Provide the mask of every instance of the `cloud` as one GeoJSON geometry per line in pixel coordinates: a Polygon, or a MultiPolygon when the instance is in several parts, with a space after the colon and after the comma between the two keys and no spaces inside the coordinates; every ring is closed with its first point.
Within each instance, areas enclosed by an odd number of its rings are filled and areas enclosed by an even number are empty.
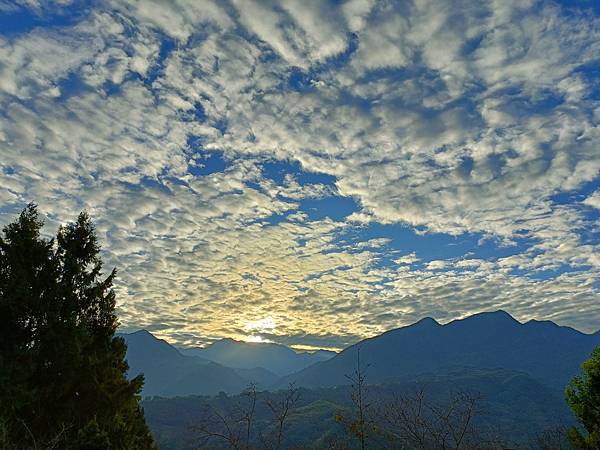
{"type": "Polygon", "coordinates": [[[395,263],[399,265],[406,265],[421,261],[420,260],[417,256],[415,252],[411,252],[413,253],[408,254],[396,259],[395,263]]]}
{"type": "Polygon", "coordinates": [[[312,64],[321,62],[342,52],[348,46],[345,24],[339,21],[337,14],[325,3],[315,0],[300,3],[286,0],[282,2],[268,1],[240,1],[234,0],[240,22],[260,39],[268,45],[282,58],[290,65],[306,68],[312,64]]]}
{"type": "MultiPolygon", "coordinates": [[[[204,343],[222,336],[248,338],[247,324],[268,316],[277,325],[262,338],[294,345],[339,347],[430,314],[443,321],[486,309],[506,308],[520,319],[549,318],[590,331],[596,326],[600,264],[593,211],[598,208],[598,114],[590,68],[598,51],[598,18],[576,8],[567,11],[550,2],[497,2],[465,3],[348,1],[339,4],[283,2],[137,2],[98,2],[68,24],[42,26],[0,37],[0,220],[6,224],[27,201],[36,200],[47,216],[48,233],[86,207],[96,220],[107,265],[119,267],[118,298],[123,327],[155,327],[160,335],[180,343],[204,343]],[[478,241],[479,254],[440,255],[439,248],[454,245],[461,239],[478,241]],[[201,176],[193,168],[211,154],[222,155],[223,167],[201,176]],[[266,161],[288,162],[294,169],[279,180],[269,177],[266,161]],[[393,224],[414,232],[405,242],[403,232],[373,235],[393,224]],[[347,217],[334,213],[344,199],[356,205],[347,217]],[[324,214],[311,215],[304,203],[317,198],[324,214]]],[[[31,6],[33,15],[49,14],[42,4],[31,6]]]]}
{"type": "Polygon", "coordinates": [[[598,209],[600,209],[600,191],[595,191],[583,201],[584,204],[592,207],[598,209]]]}
{"type": "Polygon", "coordinates": [[[178,0],[174,1],[152,0],[141,2],[126,0],[124,1],[108,1],[110,7],[122,13],[132,19],[134,27],[148,27],[152,29],[156,29],[170,37],[184,42],[200,29],[212,26],[217,30],[230,28],[234,25],[233,20],[215,1],[205,0],[200,3],[192,0],[178,0]]]}

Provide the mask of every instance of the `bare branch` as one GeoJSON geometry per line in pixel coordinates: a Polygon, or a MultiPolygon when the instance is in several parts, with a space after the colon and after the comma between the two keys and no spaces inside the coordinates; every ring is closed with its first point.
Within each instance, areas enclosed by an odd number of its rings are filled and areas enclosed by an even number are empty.
{"type": "Polygon", "coordinates": [[[477,436],[473,421],[479,412],[478,405],[482,399],[480,395],[463,392],[455,393],[446,404],[434,403],[428,400],[425,394],[425,390],[422,386],[415,393],[396,396],[394,400],[383,405],[379,412],[379,417],[387,427],[386,431],[394,440],[398,440],[404,445],[420,449],[435,448],[444,449],[451,449],[472,448],[477,436]]]}
{"type": "Polygon", "coordinates": [[[265,402],[273,414],[276,424],[276,432],[275,447],[277,450],[281,449],[284,427],[289,416],[299,399],[299,391],[292,382],[286,391],[284,397],[280,400],[272,399],[267,399],[265,402]]]}

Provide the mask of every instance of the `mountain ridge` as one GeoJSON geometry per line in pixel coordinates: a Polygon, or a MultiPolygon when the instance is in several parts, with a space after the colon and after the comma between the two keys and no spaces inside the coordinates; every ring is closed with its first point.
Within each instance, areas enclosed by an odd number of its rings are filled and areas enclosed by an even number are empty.
{"type": "Polygon", "coordinates": [[[124,339],[127,345],[126,361],[129,365],[128,378],[144,373],[145,381],[142,391],[142,396],[161,396],[170,397],[193,394],[214,395],[221,391],[233,393],[241,392],[250,382],[255,383],[261,387],[266,380],[271,385],[278,377],[256,371],[248,373],[240,373],[234,369],[197,356],[187,356],[182,354],[173,346],[167,342],[156,337],[146,330],[139,330],[132,333],[118,333],[118,336],[124,339]]]}
{"type": "Polygon", "coordinates": [[[396,379],[428,373],[443,373],[454,368],[487,369],[507,369],[524,372],[548,386],[562,390],[568,381],[579,372],[581,362],[587,359],[592,348],[600,344],[600,332],[588,334],[570,327],[561,326],[549,320],[531,320],[521,323],[504,310],[479,313],[443,324],[430,317],[426,317],[412,324],[390,330],[352,345],[330,358],[327,352],[298,352],[281,344],[271,343],[251,343],[225,338],[202,348],[177,348],[146,330],[120,334],[128,343],[127,359],[130,366],[130,376],[145,372],[146,382],[143,394],[168,396],[196,394],[212,395],[221,391],[234,394],[241,391],[250,383],[255,383],[259,389],[278,389],[287,387],[290,382],[306,387],[329,387],[348,383],[346,375],[352,374],[356,366],[357,350],[361,348],[361,360],[368,368],[367,379],[369,383],[392,382],[396,379]]]}
{"type": "Polygon", "coordinates": [[[240,341],[230,338],[223,338],[204,347],[178,348],[182,354],[197,356],[231,367],[242,369],[264,368],[280,376],[288,375],[318,362],[325,360],[334,356],[336,352],[329,352],[325,350],[319,350],[312,352],[297,351],[284,345],[275,343],[260,343],[240,341]]]}
{"type": "Polygon", "coordinates": [[[327,387],[346,383],[345,375],[353,373],[356,367],[357,351],[361,348],[361,361],[370,367],[369,381],[376,383],[386,381],[391,378],[441,370],[453,366],[483,368],[505,368],[524,371],[547,385],[561,389],[579,370],[580,363],[588,357],[593,347],[600,345],[600,333],[587,334],[573,328],[560,326],[550,321],[530,321],[521,323],[504,310],[483,312],[442,324],[431,318],[424,318],[410,325],[390,330],[379,335],[368,338],[350,346],[328,361],[322,362],[282,379],[280,387],[292,382],[305,387],[327,387]]]}

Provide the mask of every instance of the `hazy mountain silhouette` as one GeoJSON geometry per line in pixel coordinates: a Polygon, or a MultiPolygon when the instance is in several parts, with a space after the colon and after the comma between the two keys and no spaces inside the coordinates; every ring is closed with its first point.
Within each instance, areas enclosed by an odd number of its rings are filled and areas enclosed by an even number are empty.
{"type": "Polygon", "coordinates": [[[120,334],[128,344],[127,361],[130,366],[129,374],[130,378],[142,372],[145,376],[145,384],[142,392],[143,396],[179,396],[197,394],[211,395],[223,391],[229,393],[239,393],[252,381],[262,389],[269,387],[277,381],[278,377],[265,369],[239,370],[224,366],[199,357],[183,355],[174,347],[163,340],[157,338],[147,331],[143,330],[128,334],[120,334]]]}
{"type": "Polygon", "coordinates": [[[357,363],[357,351],[360,347],[361,361],[369,383],[388,382],[400,377],[427,373],[437,373],[458,367],[484,368],[491,369],[499,368],[522,371],[550,387],[562,389],[580,369],[580,364],[587,358],[594,347],[600,345],[600,333],[588,335],[568,327],[559,326],[550,321],[530,321],[522,324],[504,311],[477,314],[442,325],[431,318],[425,318],[412,325],[392,330],[349,347],[330,360],[319,363],[282,379],[279,386],[283,386],[292,381],[307,387],[340,385],[349,383],[345,375],[352,373],[357,363]]]}
{"type": "Polygon", "coordinates": [[[315,363],[327,360],[336,355],[336,353],[323,350],[315,352],[297,352],[283,345],[271,343],[249,343],[226,338],[215,342],[203,348],[180,348],[181,354],[197,356],[230,367],[246,369],[261,367],[279,375],[287,375],[303,369],[315,363]]]}
{"type": "Polygon", "coordinates": [[[281,377],[268,370],[261,367],[257,367],[255,368],[232,368],[236,373],[249,382],[255,383],[259,389],[266,389],[270,388],[275,385],[280,381],[281,377]]]}
{"type": "Polygon", "coordinates": [[[394,382],[398,379],[426,374],[443,374],[459,368],[484,369],[503,369],[523,372],[549,387],[562,390],[571,378],[579,372],[581,363],[587,358],[594,347],[600,345],[600,333],[585,334],[568,327],[561,327],[550,321],[532,321],[521,323],[503,311],[478,314],[443,325],[428,317],[412,325],[392,330],[354,345],[327,360],[331,352],[301,353],[279,344],[247,343],[225,338],[204,348],[185,349],[179,350],[145,330],[123,335],[128,344],[127,360],[130,365],[129,376],[144,372],[146,380],[143,395],[171,396],[197,394],[239,393],[251,382],[257,383],[259,389],[285,388],[291,381],[305,387],[327,387],[348,384],[346,375],[353,374],[357,360],[357,349],[361,348],[361,359],[369,383],[394,382]],[[282,378],[277,374],[288,374],[282,378]]]}

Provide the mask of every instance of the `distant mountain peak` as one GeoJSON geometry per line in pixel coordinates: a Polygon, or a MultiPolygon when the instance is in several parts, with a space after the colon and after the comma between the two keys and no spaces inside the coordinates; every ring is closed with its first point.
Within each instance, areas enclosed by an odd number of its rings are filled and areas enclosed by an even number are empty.
{"type": "Polygon", "coordinates": [[[524,323],[526,325],[530,324],[533,325],[540,325],[547,326],[555,328],[559,328],[561,326],[550,320],[542,320],[532,319],[524,323]]]}
{"type": "Polygon", "coordinates": [[[600,335],[587,335],[568,327],[557,326],[550,321],[521,323],[504,310],[484,312],[441,325],[429,317],[410,325],[386,332],[380,335],[368,338],[346,349],[329,360],[307,368],[282,380],[281,386],[294,380],[300,386],[332,386],[345,383],[345,374],[353,373],[356,363],[356,348],[364,349],[364,363],[370,365],[369,380],[374,383],[387,382],[395,377],[432,373],[452,367],[474,367],[484,369],[495,369],[500,368],[522,371],[550,386],[561,388],[578,372],[580,364],[589,354],[591,348],[600,344],[600,335]]]}
{"type": "Polygon", "coordinates": [[[249,342],[228,338],[222,338],[202,347],[188,348],[180,347],[179,351],[186,355],[198,356],[235,369],[250,369],[263,368],[277,375],[286,375],[307,367],[312,364],[326,360],[336,355],[336,353],[327,351],[301,352],[282,344],[270,342],[249,342]]]}
{"type": "Polygon", "coordinates": [[[243,342],[229,337],[225,337],[216,340],[205,346],[206,347],[213,345],[227,345],[240,344],[243,342]]]}
{"type": "Polygon", "coordinates": [[[142,329],[140,329],[130,333],[121,333],[123,334],[134,335],[143,336],[141,335],[146,335],[153,336],[148,330],[142,329]]]}
{"type": "Polygon", "coordinates": [[[486,311],[474,314],[470,316],[471,318],[476,317],[492,317],[508,319],[512,321],[517,321],[511,314],[506,311],[502,309],[499,309],[495,311],[486,311]]]}
{"type": "Polygon", "coordinates": [[[414,323],[413,326],[441,326],[434,318],[430,317],[425,317],[414,323]]]}
{"type": "Polygon", "coordinates": [[[244,348],[275,348],[288,350],[293,351],[292,349],[283,345],[272,342],[250,342],[242,340],[238,340],[230,337],[226,337],[217,340],[203,347],[204,349],[229,347],[244,348]]]}
{"type": "Polygon", "coordinates": [[[464,318],[453,321],[453,322],[482,321],[486,321],[498,323],[522,324],[517,320],[510,314],[504,310],[500,309],[495,311],[489,311],[477,313],[464,318]]]}
{"type": "Polygon", "coordinates": [[[141,329],[130,333],[117,333],[118,336],[125,337],[128,339],[147,339],[157,341],[162,341],[166,343],[165,341],[159,338],[154,335],[149,331],[145,329],[141,329]]]}

